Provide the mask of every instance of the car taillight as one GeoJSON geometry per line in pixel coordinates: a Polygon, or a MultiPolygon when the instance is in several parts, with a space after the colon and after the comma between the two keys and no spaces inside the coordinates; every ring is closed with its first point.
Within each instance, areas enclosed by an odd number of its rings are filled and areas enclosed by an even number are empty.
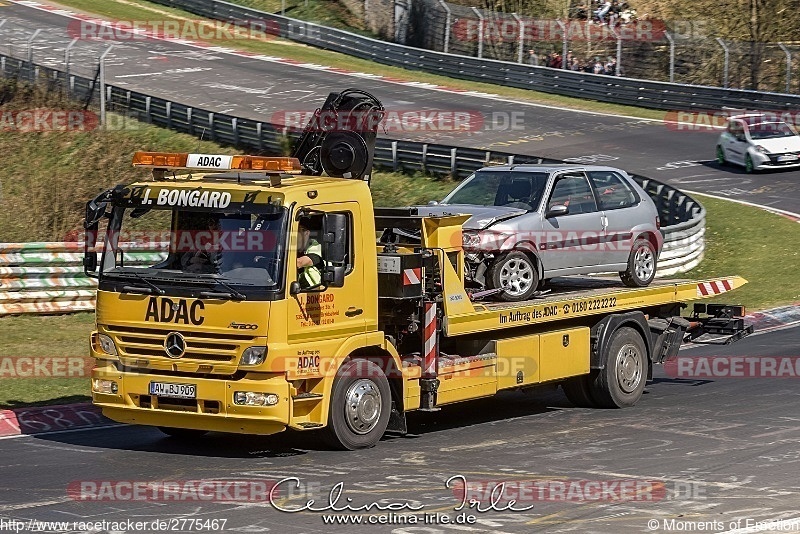
{"type": "Polygon", "coordinates": [[[660,229],[661,225],[660,224],[660,216],[656,216],[656,225],[657,229],[660,229]]]}

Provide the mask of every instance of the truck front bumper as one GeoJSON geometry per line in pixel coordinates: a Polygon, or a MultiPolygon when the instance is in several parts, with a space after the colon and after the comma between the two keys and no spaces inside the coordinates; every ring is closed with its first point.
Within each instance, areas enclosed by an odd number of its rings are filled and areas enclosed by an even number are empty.
{"type": "Polygon", "coordinates": [[[116,382],[116,393],[101,393],[92,388],[93,403],[101,407],[104,415],[112,420],[124,423],[236,433],[255,434],[271,434],[283,431],[290,420],[291,412],[290,385],[283,374],[258,374],[259,379],[246,378],[238,380],[213,379],[120,371],[110,362],[98,362],[98,366],[92,372],[92,379],[116,382]],[[172,399],[150,395],[150,382],[165,382],[175,384],[191,384],[196,386],[196,400],[172,399]],[[234,404],[233,396],[236,391],[277,394],[279,402],[272,406],[246,406],[234,404]]]}

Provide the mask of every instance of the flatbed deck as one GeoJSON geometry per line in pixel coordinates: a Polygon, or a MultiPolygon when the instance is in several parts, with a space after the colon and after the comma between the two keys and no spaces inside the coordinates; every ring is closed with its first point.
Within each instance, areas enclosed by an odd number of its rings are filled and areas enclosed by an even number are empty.
{"type": "Polygon", "coordinates": [[[621,312],[649,307],[709,298],[745,285],[746,280],[737,276],[723,278],[699,281],[679,280],[658,280],[643,288],[632,288],[624,286],[618,279],[587,277],[565,277],[551,280],[546,287],[552,291],[537,298],[514,303],[477,301],[468,306],[458,303],[449,306],[445,295],[445,310],[444,329],[447,336],[463,335],[522,326],[526,326],[611,312],[621,312]]]}

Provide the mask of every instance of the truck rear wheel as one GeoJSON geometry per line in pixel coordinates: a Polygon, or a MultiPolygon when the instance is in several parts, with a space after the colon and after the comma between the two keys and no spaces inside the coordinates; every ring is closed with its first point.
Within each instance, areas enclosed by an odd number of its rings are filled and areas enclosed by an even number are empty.
{"type": "Polygon", "coordinates": [[[584,376],[573,377],[566,380],[561,384],[563,390],[568,400],[577,407],[584,408],[594,407],[595,403],[591,395],[591,375],[582,375],[584,376]]]}
{"type": "Polygon", "coordinates": [[[387,427],[391,410],[391,395],[388,380],[380,367],[371,361],[356,359],[344,363],[337,372],[333,387],[327,427],[323,434],[325,442],[335,449],[352,450],[372,447],[379,441],[387,427]]]}
{"type": "Polygon", "coordinates": [[[608,408],[620,408],[632,406],[641,398],[645,386],[647,373],[647,353],[645,343],[638,331],[630,327],[621,327],[612,336],[606,348],[604,359],[605,367],[597,373],[591,385],[591,396],[599,407],[608,408]]]}

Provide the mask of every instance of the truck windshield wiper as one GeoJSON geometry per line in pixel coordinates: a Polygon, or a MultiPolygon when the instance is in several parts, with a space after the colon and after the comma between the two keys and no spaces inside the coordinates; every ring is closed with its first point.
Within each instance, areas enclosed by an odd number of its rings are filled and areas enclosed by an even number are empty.
{"type": "Polygon", "coordinates": [[[242,301],[246,300],[246,296],[224,281],[220,278],[216,277],[213,280],[227,289],[228,291],[227,293],[221,292],[205,291],[199,292],[200,296],[229,298],[242,301]]]}
{"type": "MultiPolygon", "coordinates": [[[[124,274],[130,274],[134,276],[139,280],[148,286],[150,290],[148,293],[154,293],[158,295],[164,295],[165,291],[143,277],[139,274],[133,271],[129,271],[124,274]]],[[[135,288],[131,286],[124,286],[122,290],[131,289],[135,288]]],[[[137,288],[142,290],[145,288],[137,288]]]]}

